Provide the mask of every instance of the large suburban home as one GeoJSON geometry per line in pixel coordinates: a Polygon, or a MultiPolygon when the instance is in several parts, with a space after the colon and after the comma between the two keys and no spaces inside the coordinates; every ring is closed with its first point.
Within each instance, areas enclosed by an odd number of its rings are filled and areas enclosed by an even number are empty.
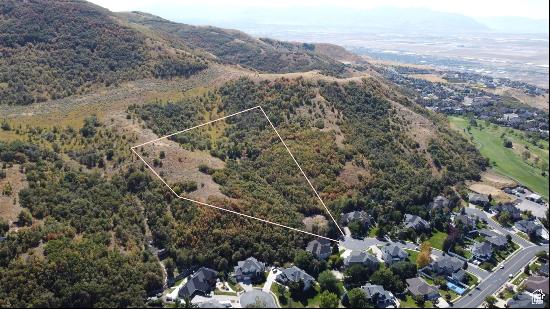
{"type": "Polygon", "coordinates": [[[450,205],[450,201],[445,197],[440,195],[440,196],[435,197],[433,201],[429,203],[429,208],[432,209],[443,209],[447,208],[448,209],[450,205]]]}
{"type": "Polygon", "coordinates": [[[332,245],[330,240],[319,238],[321,239],[316,239],[309,242],[307,246],[306,251],[310,252],[313,256],[319,259],[325,260],[326,259],[332,254],[332,245]]]}
{"type": "Polygon", "coordinates": [[[476,205],[483,206],[489,205],[490,201],[489,202],[489,198],[487,195],[475,193],[469,193],[468,195],[468,199],[469,203],[476,205]]]}
{"type": "Polygon", "coordinates": [[[490,259],[491,259],[493,253],[493,249],[492,245],[488,242],[487,241],[483,241],[475,244],[472,247],[472,253],[475,259],[479,260],[480,261],[486,261],[490,259]]]}
{"type": "Polygon", "coordinates": [[[301,281],[304,283],[304,291],[308,290],[312,286],[314,282],[314,278],[301,269],[295,266],[293,266],[288,268],[282,269],[276,277],[276,281],[283,285],[288,285],[293,282],[297,283],[301,281]]]}
{"type": "Polygon", "coordinates": [[[341,214],[341,219],[340,221],[342,225],[346,226],[355,221],[360,223],[361,224],[366,227],[370,227],[372,224],[372,219],[369,214],[368,214],[364,211],[351,211],[353,212],[345,213],[341,214]]]}
{"type": "Polygon", "coordinates": [[[538,271],[538,275],[539,274],[543,276],[549,277],[549,263],[548,261],[544,264],[542,264],[538,271]]]}
{"type": "Polygon", "coordinates": [[[370,269],[377,269],[379,265],[380,264],[378,260],[374,255],[360,251],[352,251],[344,260],[344,265],[345,267],[349,267],[357,264],[365,266],[370,269]]]}
{"type": "Polygon", "coordinates": [[[440,296],[438,288],[434,286],[429,285],[422,279],[418,277],[406,279],[407,289],[414,297],[419,296],[423,297],[426,300],[431,300],[438,299],[440,296]]]}
{"type": "Polygon", "coordinates": [[[525,198],[528,200],[537,203],[542,203],[543,201],[542,197],[540,195],[533,193],[532,193],[525,198]]]}
{"type": "Polygon", "coordinates": [[[529,276],[524,282],[526,292],[527,291],[532,293],[533,292],[537,290],[541,290],[544,294],[549,294],[549,279],[548,277],[540,276],[529,276]]]}
{"type": "Polygon", "coordinates": [[[507,202],[508,203],[499,204],[494,207],[493,210],[499,214],[503,212],[505,212],[509,213],[513,221],[517,221],[517,220],[521,219],[521,213],[520,209],[515,206],[514,204],[507,202]]]}
{"type": "Polygon", "coordinates": [[[462,214],[458,214],[460,215],[456,215],[454,219],[454,225],[456,226],[460,224],[468,230],[471,230],[476,228],[476,219],[468,215],[462,214]]]}
{"type": "Polygon", "coordinates": [[[487,242],[488,242],[492,245],[494,249],[503,249],[508,245],[508,241],[506,237],[503,235],[487,229],[481,229],[477,231],[479,235],[483,236],[487,242]]]}
{"type": "Polygon", "coordinates": [[[433,274],[448,277],[452,277],[454,273],[455,273],[461,270],[465,267],[465,262],[457,258],[448,255],[444,255],[446,256],[441,257],[434,261],[428,266],[433,274]]]}
{"type": "Polygon", "coordinates": [[[417,231],[425,230],[429,229],[430,225],[429,223],[418,216],[409,214],[405,214],[404,224],[406,228],[411,228],[417,231]]]}
{"type": "Polygon", "coordinates": [[[528,293],[521,293],[517,295],[516,295],[506,303],[506,307],[509,308],[543,308],[545,307],[544,303],[542,304],[533,304],[533,298],[532,296],[527,294],[528,293]]]}
{"type": "Polygon", "coordinates": [[[265,264],[259,261],[253,257],[249,257],[249,258],[243,261],[239,261],[237,266],[234,267],[234,276],[237,281],[250,282],[255,282],[262,279],[266,270],[265,264]]]}
{"type": "Polygon", "coordinates": [[[212,291],[215,286],[217,278],[217,271],[204,267],[202,267],[190,277],[186,283],[181,287],[178,293],[180,298],[192,298],[197,295],[208,295],[212,291]]]}
{"type": "Polygon", "coordinates": [[[539,238],[542,234],[542,226],[537,224],[533,221],[527,220],[520,220],[515,223],[515,227],[520,231],[525,233],[528,235],[535,235],[539,238]]]}
{"type": "Polygon", "coordinates": [[[406,252],[398,246],[394,244],[389,244],[390,243],[387,244],[381,248],[382,254],[382,259],[388,264],[392,264],[396,262],[402,261],[409,257],[407,252],[406,252]]]}
{"type": "Polygon", "coordinates": [[[390,292],[385,290],[381,285],[375,285],[368,283],[361,287],[368,301],[377,308],[384,308],[392,306],[395,306],[395,299],[394,295],[390,292]]]}

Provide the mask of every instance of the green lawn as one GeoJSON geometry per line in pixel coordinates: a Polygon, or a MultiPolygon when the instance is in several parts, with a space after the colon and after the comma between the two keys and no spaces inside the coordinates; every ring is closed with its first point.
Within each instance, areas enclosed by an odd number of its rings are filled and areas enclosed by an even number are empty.
{"type": "Polygon", "coordinates": [[[477,285],[479,281],[479,279],[474,275],[468,272],[466,272],[466,274],[469,278],[468,283],[470,285],[477,285]]]}
{"type": "Polygon", "coordinates": [[[467,130],[469,124],[467,119],[456,117],[448,117],[452,125],[468,138],[472,138],[479,149],[482,155],[488,158],[496,171],[517,181],[538,193],[547,200],[549,196],[548,159],[549,155],[548,148],[548,142],[544,141],[538,142],[543,146],[543,150],[533,145],[526,140],[523,133],[517,130],[491,125],[487,127],[484,122],[477,122],[484,127],[472,127],[469,133],[467,130]],[[528,146],[532,157],[537,156],[539,161],[537,165],[531,160],[525,160],[519,152],[509,148],[505,148],[503,144],[502,134],[515,145],[519,147],[528,146]],[[542,170],[546,170],[546,176],[542,176],[542,170]]]}
{"type": "Polygon", "coordinates": [[[420,252],[408,249],[405,249],[405,250],[409,255],[409,261],[412,263],[416,264],[417,256],[418,258],[419,253],[420,252]]]}
{"type": "Polygon", "coordinates": [[[447,233],[439,231],[434,230],[431,237],[430,237],[427,241],[431,243],[432,247],[440,250],[443,250],[443,243],[447,236],[447,233]]]}
{"type": "MultiPolygon", "coordinates": [[[[406,299],[400,299],[400,308],[418,308],[420,307],[415,301],[411,295],[407,294],[406,297],[406,299]]],[[[423,308],[433,308],[433,303],[429,301],[427,301],[423,306],[423,308]]]]}
{"type": "MultiPolygon", "coordinates": [[[[307,296],[304,297],[304,299],[296,300],[292,298],[288,289],[285,292],[283,297],[278,293],[278,289],[275,287],[279,284],[275,283],[271,286],[271,291],[275,296],[283,308],[312,308],[319,307],[320,303],[319,298],[321,294],[318,284],[314,287],[314,291],[309,292],[307,296]]],[[[341,284],[340,287],[343,292],[343,287],[341,284]]]]}
{"type": "Polygon", "coordinates": [[[513,284],[518,286],[529,276],[526,274],[522,271],[520,275],[515,279],[512,281],[512,285],[513,284]]]}

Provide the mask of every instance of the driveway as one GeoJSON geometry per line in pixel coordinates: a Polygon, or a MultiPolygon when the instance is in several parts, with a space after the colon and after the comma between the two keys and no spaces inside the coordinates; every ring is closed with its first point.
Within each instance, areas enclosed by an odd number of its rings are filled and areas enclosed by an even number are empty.
{"type": "Polygon", "coordinates": [[[266,281],[263,286],[262,291],[269,293],[270,293],[272,284],[274,283],[276,278],[276,274],[274,272],[275,269],[272,269],[268,274],[266,281]]]}
{"type": "Polygon", "coordinates": [[[504,235],[510,234],[514,242],[515,242],[525,248],[526,247],[534,245],[523,238],[516,235],[514,230],[506,228],[502,226],[491,218],[490,218],[486,212],[475,207],[474,205],[470,204],[470,206],[465,209],[466,213],[470,215],[474,215],[480,218],[485,220],[491,228],[495,230],[504,235]]]}

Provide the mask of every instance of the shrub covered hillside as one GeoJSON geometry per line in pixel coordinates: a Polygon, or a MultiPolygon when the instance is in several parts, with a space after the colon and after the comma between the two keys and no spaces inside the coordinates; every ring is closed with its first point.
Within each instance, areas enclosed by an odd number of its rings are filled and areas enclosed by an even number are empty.
{"type": "Polygon", "coordinates": [[[329,57],[315,51],[315,45],[307,44],[286,42],[270,39],[257,39],[237,30],[231,30],[214,27],[201,27],[172,22],[146,13],[133,12],[119,14],[131,23],[146,26],[153,30],[171,35],[181,40],[190,47],[197,48],[212,54],[225,63],[238,64],[264,72],[277,73],[317,70],[330,75],[343,75],[347,69],[343,64],[329,57]]]}
{"type": "MultiPolygon", "coordinates": [[[[294,80],[281,80],[256,83],[242,78],[202,97],[163,104],[130,107],[130,112],[138,116],[159,135],[183,129],[204,121],[203,115],[213,112],[229,114],[258,105],[263,107],[334,214],[354,210],[367,210],[379,223],[379,227],[389,232],[400,223],[405,212],[427,216],[428,210],[425,205],[440,193],[465,180],[478,178],[487,163],[467,141],[450,130],[445,122],[423,109],[418,109],[425,115],[415,114],[433,125],[433,135],[423,146],[412,138],[411,131],[415,130],[414,125],[397,108],[416,109],[414,105],[406,106],[391,102],[381,95],[377,84],[369,80],[343,84],[294,80]],[[198,116],[187,117],[174,110],[197,112],[198,116]]],[[[304,217],[325,213],[313,206],[315,200],[308,200],[307,183],[300,187],[286,167],[293,165],[286,153],[273,151],[272,141],[259,118],[245,121],[228,121],[222,137],[213,137],[205,133],[192,135],[187,138],[173,138],[186,148],[204,150],[226,162],[225,168],[212,170],[203,166],[204,172],[212,175],[225,195],[232,198],[230,205],[223,201],[215,201],[220,205],[288,225],[303,228],[302,221],[304,217]],[[241,142],[252,130],[257,138],[246,138],[241,142]]],[[[205,219],[186,210],[169,230],[165,225],[156,227],[171,236],[164,238],[163,245],[172,248],[184,247],[196,252],[225,252],[218,245],[224,243],[230,252],[240,251],[238,257],[255,252],[266,262],[284,262],[294,249],[280,250],[303,236],[292,233],[280,233],[268,226],[274,233],[255,233],[253,228],[244,227],[239,231],[234,223],[241,219],[216,214],[222,221],[205,219]],[[238,249],[248,247],[250,236],[254,239],[255,246],[266,246],[275,239],[279,245],[263,251],[238,249]]],[[[338,238],[337,231],[330,229],[325,234],[338,238]]],[[[143,156],[151,155],[142,149],[143,156]]],[[[216,211],[203,211],[213,215],[216,211]]]]}
{"type": "Polygon", "coordinates": [[[206,67],[205,62],[196,57],[146,37],[137,31],[122,25],[109,11],[84,1],[39,0],[33,1],[6,0],[0,2],[0,104],[26,104],[64,97],[83,92],[97,85],[109,85],[124,81],[153,76],[163,78],[175,76],[188,76],[206,67]]]}

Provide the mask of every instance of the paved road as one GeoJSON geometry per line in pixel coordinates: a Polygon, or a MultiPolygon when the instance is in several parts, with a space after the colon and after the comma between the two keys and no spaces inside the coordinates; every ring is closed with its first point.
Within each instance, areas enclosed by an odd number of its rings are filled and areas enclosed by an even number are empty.
{"type": "Polygon", "coordinates": [[[455,303],[453,307],[464,308],[475,308],[480,306],[484,301],[486,297],[493,294],[509,280],[509,274],[515,274],[522,270],[537,253],[543,250],[549,251],[548,245],[543,246],[533,245],[518,252],[510,258],[504,263],[505,268],[502,270],[499,269],[492,273],[478,285],[478,289],[473,290],[469,293],[473,295],[471,297],[469,294],[464,296],[455,303]]]}
{"type": "Polygon", "coordinates": [[[488,217],[487,213],[482,210],[478,209],[474,206],[470,204],[471,206],[465,209],[466,213],[470,215],[474,215],[482,219],[486,220],[489,226],[500,233],[504,235],[509,234],[512,236],[513,241],[525,248],[534,245],[528,241],[523,238],[516,235],[514,230],[503,227],[491,218],[488,217]]]}

